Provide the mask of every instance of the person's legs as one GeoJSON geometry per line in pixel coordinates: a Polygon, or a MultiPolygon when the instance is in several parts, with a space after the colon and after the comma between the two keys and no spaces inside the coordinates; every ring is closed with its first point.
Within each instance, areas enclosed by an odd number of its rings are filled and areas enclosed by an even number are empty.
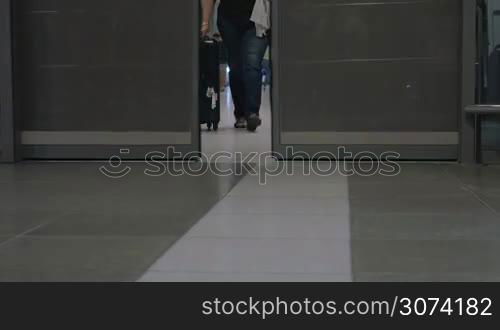
{"type": "Polygon", "coordinates": [[[243,78],[245,94],[245,113],[247,117],[249,130],[255,130],[261,123],[260,119],[258,118],[261,105],[262,91],[262,63],[268,44],[268,37],[257,38],[255,26],[252,24],[244,33],[242,46],[243,62],[243,78]]]}
{"type": "Polygon", "coordinates": [[[228,59],[228,63],[230,70],[229,79],[231,92],[235,109],[234,113],[237,120],[245,117],[245,88],[244,88],[242,55],[241,51],[242,37],[242,33],[239,26],[219,15],[218,22],[218,27],[227,50],[228,59]]]}

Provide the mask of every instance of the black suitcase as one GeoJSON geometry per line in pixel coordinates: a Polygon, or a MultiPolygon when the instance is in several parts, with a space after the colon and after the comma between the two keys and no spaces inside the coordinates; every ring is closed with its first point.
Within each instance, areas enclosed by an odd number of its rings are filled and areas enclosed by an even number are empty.
{"type": "Polygon", "coordinates": [[[200,44],[199,69],[200,76],[199,81],[199,112],[200,124],[206,124],[209,131],[212,130],[218,131],[220,120],[220,91],[219,52],[220,46],[218,41],[211,39],[203,39],[200,44]]]}

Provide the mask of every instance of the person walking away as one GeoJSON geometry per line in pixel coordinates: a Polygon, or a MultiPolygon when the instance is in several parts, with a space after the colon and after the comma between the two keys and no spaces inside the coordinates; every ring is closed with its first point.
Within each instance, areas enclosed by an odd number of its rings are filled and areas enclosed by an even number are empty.
{"type": "MultiPolygon", "coordinates": [[[[218,11],[218,27],[228,52],[228,60],[230,71],[230,85],[234,106],[235,128],[246,128],[254,133],[262,123],[259,113],[261,105],[262,91],[262,63],[268,44],[268,36],[260,32],[255,23],[251,20],[256,2],[262,0],[220,0],[218,11]]],[[[210,22],[214,9],[215,0],[201,0],[202,4],[203,18],[201,33],[203,37],[209,33],[210,22]]]]}

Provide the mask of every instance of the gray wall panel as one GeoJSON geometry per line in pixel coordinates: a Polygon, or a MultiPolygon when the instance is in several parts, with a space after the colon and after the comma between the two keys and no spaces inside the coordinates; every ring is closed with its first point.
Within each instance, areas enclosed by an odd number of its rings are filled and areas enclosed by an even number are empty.
{"type": "Polygon", "coordinates": [[[195,102],[193,98],[194,74],[193,55],[196,50],[192,41],[197,26],[196,1],[132,0],[31,0],[16,2],[15,10],[16,66],[16,101],[23,118],[22,130],[47,131],[151,131],[190,132],[192,127],[195,102]]]}
{"type": "Polygon", "coordinates": [[[461,66],[460,57],[462,0],[403,1],[372,1],[368,2],[323,0],[279,0],[277,46],[279,50],[279,60],[277,65],[279,124],[280,132],[316,132],[320,131],[355,132],[400,132],[404,131],[415,132],[459,132],[461,66]]]}
{"type": "Polygon", "coordinates": [[[457,46],[460,35],[459,15],[461,10],[460,0],[385,1],[372,1],[298,0],[288,0],[281,4],[282,23],[287,32],[282,35],[282,51],[283,61],[292,60],[324,61],[328,59],[385,58],[439,57],[456,62],[457,46]]]}
{"type": "Polygon", "coordinates": [[[460,79],[455,65],[444,65],[438,62],[422,61],[414,61],[410,64],[400,61],[367,62],[349,62],[331,63],[327,65],[314,63],[304,63],[284,64],[285,76],[281,81],[280,107],[284,110],[280,115],[284,131],[420,131],[458,131],[458,114],[457,83],[460,79]],[[292,77],[302,77],[293,80],[292,77]]]}

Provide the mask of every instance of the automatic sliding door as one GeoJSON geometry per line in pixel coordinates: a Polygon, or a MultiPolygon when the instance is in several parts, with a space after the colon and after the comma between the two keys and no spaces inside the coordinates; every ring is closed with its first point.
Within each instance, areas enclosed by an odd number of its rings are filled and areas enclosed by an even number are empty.
{"type": "Polygon", "coordinates": [[[16,106],[22,117],[22,141],[24,158],[51,159],[103,159],[122,151],[124,158],[142,159],[149,151],[164,151],[171,145],[184,154],[199,150],[199,128],[197,117],[197,75],[198,5],[196,1],[120,0],[55,1],[15,1],[16,83],[16,106]]]}

